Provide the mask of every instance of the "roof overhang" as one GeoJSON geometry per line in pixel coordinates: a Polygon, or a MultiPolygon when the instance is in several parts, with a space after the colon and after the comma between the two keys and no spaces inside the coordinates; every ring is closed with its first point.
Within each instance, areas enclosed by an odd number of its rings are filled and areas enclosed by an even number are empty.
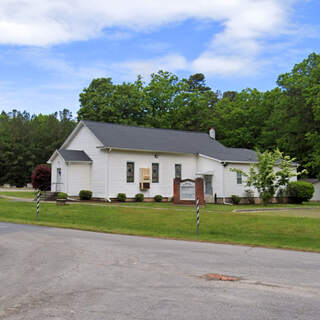
{"type": "Polygon", "coordinates": [[[259,163],[256,161],[240,161],[226,160],[222,160],[211,157],[203,154],[199,154],[200,157],[216,161],[223,164],[235,163],[244,164],[250,164],[259,163]]]}
{"type": "Polygon", "coordinates": [[[92,162],[93,161],[65,161],[66,164],[90,164],[91,166],[92,162]]]}
{"type": "Polygon", "coordinates": [[[50,158],[47,162],[48,164],[52,164],[52,163],[57,156],[59,155],[63,160],[66,164],[72,163],[83,164],[92,164],[92,160],[66,160],[63,155],[58,151],[60,150],[55,150],[51,157],[50,158]]]}
{"type": "Polygon", "coordinates": [[[47,162],[49,164],[51,164],[53,161],[59,154],[58,150],[55,150],[53,154],[51,156],[47,162]]]}
{"type": "Polygon", "coordinates": [[[97,148],[101,150],[105,150],[109,151],[109,152],[113,150],[124,151],[140,152],[153,153],[158,153],[173,154],[177,154],[181,155],[182,154],[195,155],[195,153],[189,152],[191,153],[183,152],[164,151],[157,150],[141,149],[125,148],[121,147],[103,146],[98,146],[97,148]]]}
{"type": "MultiPolygon", "coordinates": [[[[224,162],[222,163],[229,164],[233,163],[238,164],[256,164],[259,162],[257,161],[236,161],[230,160],[226,160],[221,162],[224,162]]],[[[290,166],[294,167],[298,167],[301,165],[298,163],[291,163],[290,166]]],[[[276,163],[275,166],[278,166],[276,165],[280,163],[276,163]]]]}
{"type": "Polygon", "coordinates": [[[239,164],[256,164],[259,162],[257,161],[238,161],[230,160],[226,160],[221,162],[228,164],[232,163],[239,164]]]}
{"type": "Polygon", "coordinates": [[[60,148],[61,149],[65,149],[76,135],[80,130],[81,128],[85,126],[94,136],[97,140],[101,142],[98,138],[92,131],[89,127],[85,125],[85,123],[81,120],[73,130],[64,142],[60,148]]]}
{"type": "Polygon", "coordinates": [[[199,153],[198,155],[203,158],[206,158],[207,159],[216,161],[220,163],[223,161],[220,160],[215,158],[202,154],[199,153]]]}
{"type": "Polygon", "coordinates": [[[80,121],[77,125],[69,135],[60,148],[61,149],[63,149],[67,147],[67,146],[79,131],[84,125],[83,121],[80,121]]]}

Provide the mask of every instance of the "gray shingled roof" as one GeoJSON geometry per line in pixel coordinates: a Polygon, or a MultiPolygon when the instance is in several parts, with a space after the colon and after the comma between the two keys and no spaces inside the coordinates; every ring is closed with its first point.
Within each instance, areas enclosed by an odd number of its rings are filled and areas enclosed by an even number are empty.
{"type": "Polygon", "coordinates": [[[83,122],[102,143],[104,147],[108,147],[128,149],[184,153],[199,153],[223,161],[236,161],[253,162],[257,161],[256,152],[252,150],[240,148],[229,148],[224,146],[216,140],[210,138],[208,134],[203,133],[165,129],[139,127],[115,124],[91,121],[84,120],[83,122]]]}
{"type": "Polygon", "coordinates": [[[81,162],[81,161],[85,162],[92,161],[88,155],[83,151],[73,150],[59,149],[61,150],[58,150],[59,153],[63,158],[66,162],[71,161],[81,162]]]}

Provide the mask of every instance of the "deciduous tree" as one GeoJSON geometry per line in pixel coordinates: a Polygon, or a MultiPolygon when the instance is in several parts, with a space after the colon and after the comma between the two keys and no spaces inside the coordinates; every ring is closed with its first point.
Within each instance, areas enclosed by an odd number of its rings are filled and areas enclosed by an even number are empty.
{"type": "Polygon", "coordinates": [[[262,153],[258,151],[257,154],[258,161],[256,165],[251,165],[249,173],[239,169],[231,168],[231,171],[239,172],[246,177],[246,185],[249,187],[254,187],[258,192],[260,197],[263,201],[264,205],[266,205],[270,199],[274,196],[278,188],[287,186],[291,178],[301,174],[303,172],[297,173],[294,163],[295,159],[285,155],[277,149],[274,151],[266,151],[262,153]]]}

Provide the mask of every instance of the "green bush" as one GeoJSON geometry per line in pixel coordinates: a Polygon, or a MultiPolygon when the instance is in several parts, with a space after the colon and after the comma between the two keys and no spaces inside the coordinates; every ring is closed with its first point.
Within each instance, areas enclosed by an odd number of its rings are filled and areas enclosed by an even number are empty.
{"type": "Polygon", "coordinates": [[[117,200],[121,202],[125,202],[126,200],[126,194],[124,193],[118,193],[117,198],[117,200]]]}
{"type": "Polygon", "coordinates": [[[144,200],[144,194],[140,193],[139,193],[135,195],[135,201],[138,202],[143,202],[144,200]]]}
{"type": "Polygon", "coordinates": [[[155,201],[157,202],[161,202],[163,198],[161,195],[156,195],[154,198],[155,201]]]}
{"type": "Polygon", "coordinates": [[[246,189],[245,192],[247,199],[250,204],[254,204],[255,200],[254,199],[254,191],[250,189],[246,189]]]}
{"type": "Polygon", "coordinates": [[[285,197],[287,196],[286,191],[287,190],[283,188],[279,188],[276,194],[277,203],[285,203],[284,198],[285,197]]]}
{"type": "Polygon", "coordinates": [[[92,192],[88,190],[81,190],[79,193],[80,200],[90,200],[92,197],[92,192]]]}
{"type": "Polygon", "coordinates": [[[66,199],[64,200],[66,200],[68,196],[66,193],[60,192],[59,192],[57,196],[57,199],[62,200],[66,199]]]}
{"type": "Polygon", "coordinates": [[[260,193],[260,196],[262,200],[263,205],[265,206],[269,203],[273,196],[273,193],[272,192],[264,191],[260,193]]]}
{"type": "Polygon", "coordinates": [[[232,195],[231,198],[231,202],[236,205],[240,203],[240,199],[241,200],[239,196],[235,195],[232,195]]]}
{"type": "Polygon", "coordinates": [[[314,187],[311,183],[303,181],[294,181],[296,182],[291,182],[289,183],[287,188],[290,201],[291,202],[298,204],[302,203],[304,201],[308,201],[312,198],[314,191],[314,187]]]}

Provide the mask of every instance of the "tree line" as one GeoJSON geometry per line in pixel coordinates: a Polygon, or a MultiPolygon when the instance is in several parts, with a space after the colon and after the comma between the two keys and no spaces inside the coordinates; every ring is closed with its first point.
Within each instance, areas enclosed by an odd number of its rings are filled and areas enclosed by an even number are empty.
{"type": "Polygon", "coordinates": [[[262,151],[278,149],[286,154],[296,158],[302,166],[307,169],[310,177],[318,177],[320,172],[320,55],[313,53],[287,73],[279,75],[275,89],[264,92],[254,89],[245,89],[239,92],[231,91],[222,92],[213,90],[207,85],[203,74],[195,74],[186,79],[180,79],[172,73],[161,71],[151,75],[150,83],[144,83],[139,76],[135,82],[118,84],[113,84],[111,78],[94,79],[91,83],[80,95],[80,108],[78,112],[78,119],[83,119],[155,127],[208,132],[210,127],[215,126],[217,140],[229,147],[240,147],[254,149],[262,151]]]}
{"type": "MultiPolygon", "coordinates": [[[[153,74],[147,83],[139,75],[135,82],[125,82],[121,84],[114,84],[111,78],[96,78],[80,94],[80,107],[78,111],[78,121],[83,119],[152,127],[207,132],[213,125],[216,130],[216,138],[226,146],[248,148],[262,151],[278,149],[285,154],[295,157],[301,165],[301,169],[307,169],[309,177],[319,177],[320,169],[320,55],[313,53],[300,63],[296,64],[290,72],[279,75],[275,89],[263,92],[256,89],[245,89],[239,92],[233,91],[220,92],[209,87],[202,73],[192,74],[187,80],[172,73],[163,71],[153,74]]],[[[32,170],[37,164],[46,162],[55,149],[59,148],[76,123],[69,111],[65,109],[61,112],[48,115],[31,115],[26,112],[13,111],[7,114],[3,112],[0,116],[0,183],[24,184],[29,181],[32,170]]]]}
{"type": "Polygon", "coordinates": [[[20,187],[24,186],[31,181],[31,175],[34,168],[39,164],[45,164],[55,149],[58,149],[71,131],[75,127],[76,123],[72,118],[72,114],[69,110],[65,110],[48,115],[30,115],[27,111],[21,112],[14,110],[8,113],[2,112],[0,115],[0,185],[7,183],[13,185],[20,187]]]}

